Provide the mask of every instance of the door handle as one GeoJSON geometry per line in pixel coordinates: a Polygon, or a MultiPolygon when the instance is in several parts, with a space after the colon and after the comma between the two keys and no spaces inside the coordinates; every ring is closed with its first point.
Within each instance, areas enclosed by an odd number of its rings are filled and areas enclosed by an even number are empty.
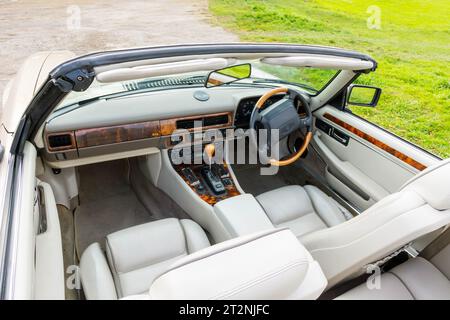
{"type": "Polygon", "coordinates": [[[332,126],[319,119],[316,119],[316,127],[342,144],[346,146],[348,145],[349,141],[349,136],[332,126]]]}
{"type": "Polygon", "coordinates": [[[335,128],[333,128],[332,131],[332,137],[339,142],[347,146],[349,142],[349,136],[341,132],[335,128]]]}

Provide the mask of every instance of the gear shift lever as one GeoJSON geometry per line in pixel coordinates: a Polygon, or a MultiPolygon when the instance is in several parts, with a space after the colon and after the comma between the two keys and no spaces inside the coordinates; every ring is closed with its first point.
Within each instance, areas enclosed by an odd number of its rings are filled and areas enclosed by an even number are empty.
{"type": "Polygon", "coordinates": [[[215,154],[215,145],[213,144],[208,144],[204,147],[204,151],[207,156],[209,161],[208,161],[210,165],[213,162],[211,161],[215,154]]]}
{"type": "Polygon", "coordinates": [[[209,144],[204,147],[204,151],[205,153],[208,157],[209,167],[208,166],[204,166],[202,170],[202,173],[206,181],[215,194],[220,194],[225,192],[225,188],[221,180],[221,178],[216,175],[211,169],[212,159],[215,153],[215,148],[214,144],[209,144]]]}

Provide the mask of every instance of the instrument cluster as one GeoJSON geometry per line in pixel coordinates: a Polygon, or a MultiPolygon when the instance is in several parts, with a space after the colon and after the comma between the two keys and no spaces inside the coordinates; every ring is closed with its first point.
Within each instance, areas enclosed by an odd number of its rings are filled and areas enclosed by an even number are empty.
{"type": "MultiPolygon", "coordinates": [[[[247,129],[249,126],[251,115],[256,104],[260,97],[252,97],[248,98],[245,98],[240,101],[236,110],[235,119],[234,123],[236,127],[247,129]]],[[[282,99],[284,95],[278,95],[270,98],[266,101],[262,108],[265,108],[282,99]]]]}
{"type": "MultiPolygon", "coordinates": [[[[234,125],[239,128],[248,129],[251,115],[256,104],[260,97],[259,96],[255,97],[245,98],[240,101],[236,110],[234,125]]],[[[282,99],[285,95],[277,95],[268,99],[263,106],[262,109],[266,108],[276,102],[282,99]]],[[[296,100],[295,102],[297,110],[300,116],[306,115],[303,105],[300,100],[296,100]]]]}

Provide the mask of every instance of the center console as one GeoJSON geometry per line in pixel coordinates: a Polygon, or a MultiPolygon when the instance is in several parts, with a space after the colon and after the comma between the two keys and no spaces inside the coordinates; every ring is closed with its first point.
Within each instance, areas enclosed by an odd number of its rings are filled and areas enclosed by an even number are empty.
{"type": "MultiPolygon", "coordinates": [[[[180,150],[169,150],[169,156],[171,164],[175,171],[196,195],[205,202],[210,205],[215,217],[226,230],[227,234],[232,237],[237,237],[264,230],[273,229],[273,225],[262,208],[253,195],[239,192],[228,165],[226,162],[208,164],[203,161],[203,155],[211,159],[214,155],[215,146],[211,144],[207,144],[196,150],[192,148],[189,156],[183,158],[185,163],[175,164],[172,156],[172,152],[180,152],[180,150]]],[[[180,159],[180,153],[177,158],[180,159]]]]}
{"type": "MultiPolygon", "coordinates": [[[[172,160],[171,163],[174,169],[197,195],[203,200],[210,205],[214,205],[220,201],[236,196],[240,195],[229,169],[228,165],[225,162],[219,163],[208,164],[202,161],[198,164],[195,158],[199,156],[192,153],[193,155],[189,164],[182,163],[180,164],[174,164],[172,160]]],[[[174,151],[170,149],[169,154],[171,160],[172,158],[170,153],[174,151]]],[[[204,150],[202,149],[201,155],[203,155],[204,150]]],[[[211,145],[206,145],[205,148],[206,148],[211,145]]]]}

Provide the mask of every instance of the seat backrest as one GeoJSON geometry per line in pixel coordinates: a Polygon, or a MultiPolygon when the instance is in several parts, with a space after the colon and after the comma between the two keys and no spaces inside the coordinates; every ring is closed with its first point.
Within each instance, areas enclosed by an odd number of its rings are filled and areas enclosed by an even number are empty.
{"type": "Polygon", "coordinates": [[[115,299],[130,295],[146,293],[154,279],[164,272],[177,260],[189,254],[202,249],[210,245],[206,235],[199,225],[188,219],[179,220],[174,218],[168,218],[140,225],[134,226],[108,235],[106,241],[106,259],[98,243],[91,244],[83,253],[80,262],[81,279],[84,291],[87,299],[115,299]]]}
{"type": "Polygon", "coordinates": [[[169,218],[131,227],[111,234],[106,237],[106,253],[113,276],[118,295],[120,297],[147,292],[153,280],[163,272],[172,264],[179,259],[198,250],[209,246],[210,244],[203,230],[195,223],[191,220],[180,220],[173,218],[169,218]]]}
{"type": "Polygon", "coordinates": [[[430,167],[420,173],[408,181],[400,188],[400,192],[411,190],[418,194],[431,206],[437,210],[445,210],[450,209],[450,159],[446,159],[433,166],[430,167]]]}
{"type": "Polygon", "coordinates": [[[317,231],[302,237],[301,241],[321,266],[328,280],[330,287],[343,280],[362,272],[364,266],[386,256],[417,238],[436,230],[450,223],[450,158],[429,168],[406,183],[398,192],[386,197],[359,215],[348,221],[328,229],[317,231]]]}
{"type": "Polygon", "coordinates": [[[291,231],[284,229],[274,229],[264,232],[230,240],[202,250],[181,259],[166,272],[157,278],[151,286],[149,293],[149,299],[315,299],[320,295],[326,286],[326,280],[318,265],[307,251],[298,241],[291,231]]]}

